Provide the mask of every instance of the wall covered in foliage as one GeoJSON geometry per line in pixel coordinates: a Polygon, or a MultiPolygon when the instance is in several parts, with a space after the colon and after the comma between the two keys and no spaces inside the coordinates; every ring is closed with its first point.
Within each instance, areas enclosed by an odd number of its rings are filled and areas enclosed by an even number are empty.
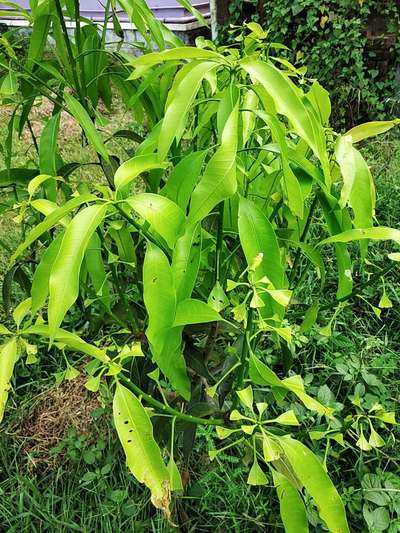
{"type": "Polygon", "coordinates": [[[286,57],[298,65],[307,65],[307,77],[317,77],[331,93],[336,113],[333,119],[337,126],[350,126],[360,120],[388,118],[399,113],[400,105],[400,45],[399,28],[400,12],[398,0],[295,0],[291,2],[284,0],[252,0],[252,6],[242,0],[233,0],[229,5],[232,24],[238,23],[241,19],[258,21],[270,32],[269,36],[274,41],[283,42],[290,48],[286,57]]]}

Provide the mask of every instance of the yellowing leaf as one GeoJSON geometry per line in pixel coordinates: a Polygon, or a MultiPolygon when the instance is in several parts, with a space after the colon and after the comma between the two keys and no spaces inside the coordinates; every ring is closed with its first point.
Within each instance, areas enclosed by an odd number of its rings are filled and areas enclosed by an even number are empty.
{"type": "Polygon", "coordinates": [[[2,346],[0,353],[0,423],[3,420],[6,402],[7,402],[9,391],[11,386],[10,383],[17,358],[17,341],[16,337],[14,337],[2,346]]]}
{"type": "Polygon", "coordinates": [[[247,479],[247,484],[257,486],[261,485],[265,485],[268,483],[268,479],[266,475],[259,465],[259,464],[256,458],[255,458],[247,479]]]}
{"type": "Polygon", "coordinates": [[[114,420],[118,435],[126,456],[127,466],[138,481],[145,484],[151,490],[151,500],[154,506],[162,510],[169,518],[170,514],[169,510],[171,485],[169,472],[162,459],[160,450],[153,436],[153,428],[148,413],[134,394],[120,384],[117,384],[113,404],[113,410],[114,420]]]}
{"type": "Polygon", "coordinates": [[[300,425],[300,424],[293,410],[290,410],[284,413],[283,413],[273,420],[277,423],[284,425],[291,425],[296,426],[300,425]]]}
{"type": "Polygon", "coordinates": [[[253,390],[251,385],[250,385],[244,389],[237,391],[236,392],[239,398],[241,403],[246,407],[251,410],[253,410],[253,390]]]}

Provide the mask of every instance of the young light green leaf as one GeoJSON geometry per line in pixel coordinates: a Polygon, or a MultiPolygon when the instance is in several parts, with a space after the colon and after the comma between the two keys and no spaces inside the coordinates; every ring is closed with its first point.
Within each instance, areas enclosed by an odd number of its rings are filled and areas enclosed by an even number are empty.
{"type": "Polygon", "coordinates": [[[265,485],[268,483],[268,479],[266,475],[259,465],[259,464],[256,458],[255,458],[247,479],[247,484],[255,486],[265,485]]]}
{"type": "Polygon", "coordinates": [[[236,391],[237,394],[242,404],[248,408],[248,409],[253,410],[253,390],[251,385],[250,385],[244,389],[236,391]]]}
{"type": "Polygon", "coordinates": [[[161,189],[160,193],[176,203],[185,213],[190,199],[190,196],[197,182],[206,154],[206,150],[203,151],[193,152],[182,158],[172,171],[165,186],[161,189]]]}
{"type": "Polygon", "coordinates": [[[50,229],[66,215],[82,204],[92,201],[96,199],[95,195],[87,194],[72,199],[56,210],[52,212],[40,223],[33,227],[33,228],[28,234],[24,242],[19,245],[11,257],[10,263],[12,263],[35,241],[44,233],[50,229]]]}
{"type": "Polygon", "coordinates": [[[210,61],[205,61],[198,63],[194,62],[184,66],[176,77],[170,92],[161,128],[158,145],[158,153],[161,160],[165,158],[175,138],[179,141],[184,129],[187,115],[192,104],[198,92],[205,75],[213,69],[217,67],[217,63],[210,61]]]}
{"type": "Polygon", "coordinates": [[[102,221],[107,211],[107,205],[94,205],[84,209],[77,214],[71,222],[66,230],[61,243],[59,251],[51,269],[49,281],[49,292],[48,319],[51,336],[51,338],[55,335],[68,309],[73,305],[77,298],[79,293],[79,276],[84,254],[91,238],[96,229],[102,221]]]}
{"type": "Polygon", "coordinates": [[[50,274],[52,266],[57,255],[63,238],[63,233],[60,233],[50,244],[43,254],[38,265],[35,270],[32,280],[31,292],[32,302],[32,306],[31,311],[33,316],[44,304],[48,296],[49,286],[48,288],[50,274]]]}
{"type": "Polygon", "coordinates": [[[127,466],[138,481],[145,484],[151,490],[151,500],[154,506],[162,510],[169,518],[170,514],[169,506],[170,502],[170,478],[168,470],[163,461],[160,450],[154,438],[152,423],[146,410],[135,395],[118,383],[116,389],[113,402],[113,410],[114,420],[118,435],[126,456],[127,466]]]}
{"type": "Polygon", "coordinates": [[[191,225],[186,227],[185,232],[177,241],[174,248],[171,267],[176,291],[177,302],[191,297],[196,281],[200,264],[202,239],[200,223],[193,226],[191,225]]]}
{"type": "Polygon", "coordinates": [[[101,252],[101,240],[97,233],[94,233],[90,240],[85,253],[85,264],[96,294],[105,307],[109,310],[111,303],[109,289],[107,281],[107,277],[101,252]]]}
{"type": "MultiPolygon", "coordinates": [[[[60,112],[51,117],[46,124],[40,137],[39,154],[39,163],[41,174],[45,174],[56,177],[58,173],[57,170],[59,158],[57,152],[57,142],[61,115],[60,112]]],[[[55,193],[55,183],[50,183],[51,187],[55,193]]],[[[51,199],[55,201],[55,195],[51,199]]]]}
{"type": "Polygon", "coordinates": [[[290,410],[284,413],[283,413],[276,418],[273,421],[279,424],[286,425],[299,426],[300,424],[293,410],[290,410]]]}
{"type": "Polygon", "coordinates": [[[333,243],[344,243],[366,239],[375,240],[392,240],[400,245],[400,230],[383,226],[377,226],[375,227],[349,230],[329,237],[319,242],[317,246],[333,243]]]}
{"type": "Polygon", "coordinates": [[[400,124],[400,119],[395,119],[388,121],[373,121],[358,125],[346,132],[346,135],[350,135],[354,144],[365,139],[371,137],[384,133],[389,130],[394,126],[400,124]]]}
{"type": "Polygon", "coordinates": [[[182,233],[185,221],[185,215],[181,208],[175,203],[167,198],[157,194],[147,193],[141,193],[126,199],[126,203],[137,212],[140,216],[146,220],[157,233],[163,237],[170,248],[174,248],[175,243],[182,233]]]}
{"type": "Polygon", "coordinates": [[[176,309],[176,313],[173,327],[184,326],[190,324],[199,324],[223,320],[222,319],[221,315],[206,303],[202,301],[188,298],[179,302],[176,309]]]}
{"type": "Polygon", "coordinates": [[[96,130],[95,126],[86,110],[76,98],[66,92],[64,92],[64,98],[67,109],[77,121],[83,130],[89,142],[98,153],[108,162],[109,158],[107,150],[104,144],[100,133],[96,130]]]}
{"type": "Polygon", "coordinates": [[[337,491],[318,458],[305,446],[300,442],[295,440],[288,436],[279,438],[279,442],[288,460],[296,475],[307,491],[314,499],[318,507],[321,518],[324,520],[329,530],[333,533],[349,533],[349,529],[343,503],[337,491]]]}
{"type": "Polygon", "coordinates": [[[169,474],[170,483],[171,487],[171,491],[179,491],[183,490],[183,488],[182,479],[178,468],[173,457],[171,456],[168,463],[167,467],[169,474]]]}
{"type": "MultiPolygon", "coordinates": [[[[54,340],[59,343],[65,344],[68,349],[81,352],[90,356],[104,363],[109,363],[110,359],[107,355],[105,351],[84,341],[77,335],[61,328],[58,328],[54,334],[54,340]]],[[[51,339],[51,332],[49,326],[45,324],[34,325],[24,329],[21,333],[25,335],[34,335],[41,336],[51,339]]]]}
{"type": "Polygon", "coordinates": [[[17,358],[17,338],[14,337],[2,346],[0,353],[0,423],[2,422],[4,415],[5,407],[8,397],[9,391],[11,386],[10,383],[17,358]]]}
{"type": "Polygon", "coordinates": [[[285,533],[309,533],[308,523],[305,506],[303,501],[298,491],[286,477],[275,470],[273,470],[273,479],[277,492],[280,504],[280,513],[285,530],[285,533]]]}
{"type": "Polygon", "coordinates": [[[18,328],[26,316],[30,313],[32,302],[31,298],[29,297],[24,300],[17,306],[13,312],[13,318],[17,326],[18,328]]]}
{"type": "Polygon", "coordinates": [[[236,105],[233,110],[228,119],[222,134],[221,145],[211,158],[206,167],[203,175],[193,192],[191,202],[189,214],[189,222],[194,224],[206,217],[215,206],[224,200],[234,195],[237,189],[236,170],[236,154],[238,138],[238,105],[236,105]]]}
{"type": "Polygon", "coordinates": [[[128,185],[142,173],[154,169],[167,168],[168,163],[162,162],[156,154],[144,154],[142,155],[138,155],[124,162],[117,170],[115,174],[114,181],[116,189],[119,190],[128,185]]]}

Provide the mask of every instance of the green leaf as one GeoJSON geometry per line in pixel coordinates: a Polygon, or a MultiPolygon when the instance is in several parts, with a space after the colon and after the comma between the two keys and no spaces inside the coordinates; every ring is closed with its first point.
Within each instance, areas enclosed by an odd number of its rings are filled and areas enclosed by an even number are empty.
{"type": "Polygon", "coordinates": [[[299,182],[290,165],[289,160],[288,144],[285,137],[284,128],[277,118],[270,114],[260,111],[256,114],[264,120],[270,129],[274,140],[279,145],[282,164],[284,188],[287,198],[287,204],[294,215],[300,217],[302,220],[304,213],[304,201],[302,191],[299,182]]]}
{"type": "Polygon", "coordinates": [[[176,309],[176,313],[173,327],[184,326],[190,324],[198,324],[212,322],[222,320],[221,315],[206,303],[202,301],[188,298],[179,302],[176,309]]]}
{"type": "Polygon", "coordinates": [[[85,253],[85,262],[87,269],[89,275],[96,293],[96,294],[107,309],[110,309],[111,302],[110,297],[109,289],[107,281],[107,277],[101,252],[101,240],[97,233],[94,233],[90,240],[85,253]]]}
{"type": "Polygon", "coordinates": [[[107,205],[94,205],[84,209],[77,214],[66,229],[60,248],[51,270],[49,281],[49,292],[48,319],[51,337],[55,334],[69,308],[73,305],[77,298],[79,293],[79,279],[81,266],[86,249],[92,236],[96,229],[102,221],[107,211],[107,205]]]}
{"type": "Polygon", "coordinates": [[[320,160],[324,169],[324,174],[329,175],[329,164],[326,149],[326,145],[325,134],[321,125],[316,119],[314,114],[310,112],[304,102],[301,92],[287,76],[280,70],[270,63],[264,62],[250,58],[241,61],[242,68],[249,74],[253,81],[261,84],[273,100],[277,112],[287,117],[298,135],[307,142],[315,154],[320,160]]]}
{"type": "Polygon", "coordinates": [[[274,387],[278,389],[285,389],[294,393],[306,407],[308,409],[316,412],[321,415],[331,416],[333,409],[326,407],[310,396],[304,391],[304,385],[301,377],[297,375],[281,380],[272,370],[259,360],[253,353],[250,357],[249,373],[252,380],[255,384],[270,385],[274,391],[274,387]]]}
{"type": "MultiPolygon", "coordinates": [[[[61,328],[58,328],[54,333],[54,340],[59,343],[64,344],[71,350],[81,352],[101,361],[105,363],[109,363],[110,359],[106,354],[105,351],[84,341],[77,335],[61,328]]],[[[24,335],[36,335],[45,337],[50,339],[52,333],[48,325],[43,324],[41,325],[34,325],[24,329],[21,333],[24,335]]]]}
{"type": "Polygon", "coordinates": [[[170,483],[171,487],[171,491],[179,491],[183,490],[183,488],[182,479],[178,468],[173,457],[170,457],[167,467],[169,474],[170,483]]]}
{"type": "Polygon", "coordinates": [[[228,119],[222,134],[221,145],[211,158],[206,167],[203,175],[192,194],[189,216],[189,223],[195,223],[206,217],[215,206],[224,200],[234,195],[237,189],[236,170],[236,156],[238,137],[238,105],[236,105],[228,119]]]}
{"type": "Polygon", "coordinates": [[[400,119],[396,119],[388,121],[373,121],[358,125],[348,131],[345,135],[351,136],[353,143],[356,143],[367,138],[383,133],[389,130],[394,126],[400,124],[400,119]]]}
{"type": "Polygon", "coordinates": [[[87,194],[71,199],[62,206],[48,215],[42,222],[33,227],[33,228],[28,234],[24,242],[19,245],[11,257],[10,263],[13,263],[22,253],[25,250],[43,234],[50,229],[66,215],[77,207],[84,203],[92,201],[96,199],[95,195],[87,194]]]}
{"type": "Polygon", "coordinates": [[[32,280],[31,294],[32,298],[32,306],[31,311],[33,315],[43,306],[47,298],[49,290],[49,279],[52,266],[57,255],[63,238],[63,233],[60,233],[50,244],[43,254],[38,265],[35,270],[32,280]]]}
{"type": "Polygon", "coordinates": [[[17,78],[15,72],[11,69],[6,76],[3,79],[0,86],[0,94],[2,95],[9,96],[13,95],[18,91],[18,87],[17,78]]]}
{"type": "Polygon", "coordinates": [[[4,415],[5,408],[11,386],[10,382],[12,377],[14,368],[17,358],[17,341],[16,337],[14,337],[2,346],[0,353],[0,423],[2,422],[4,415]]]}
{"type": "Polygon", "coordinates": [[[66,92],[64,92],[64,98],[67,109],[77,121],[83,130],[89,142],[93,147],[108,163],[109,161],[109,156],[100,134],[96,129],[95,126],[85,108],[81,104],[81,103],[72,96],[66,92]]]}
{"type": "Polygon", "coordinates": [[[191,297],[195,285],[200,265],[202,243],[200,223],[193,226],[187,226],[185,232],[177,241],[173,252],[172,263],[171,267],[176,291],[177,302],[191,297]]]}
{"type": "Polygon", "coordinates": [[[170,478],[168,470],[163,461],[160,450],[153,436],[153,428],[149,415],[136,396],[127,389],[118,383],[116,387],[113,403],[113,411],[114,421],[118,435],[126,456],[127,466],[138,481],[145,484],[151,490],[151,500],[154,506],[162,510],[169,518],[170,490],[170,478]]]}
{"type": "Polygon", "coordinates": [[[274,484],[276,488],[280,504],[280,513],[285,529],[285,533],[308,533],[309,529],[305,506],[303,501],[298,491],[284,475],[272,469],[274,484]]]}
{"type": "Polygon", "coordinates": [[[261,253],[261,260],[254,270],[254,283],[255,283],[266,276],[273,284],[276,289],[284,288],[284,271],[281,263],[279,245],[274,231],[270,223],[265,215],[261,211],[254,202],[243,197],[240,197],[239,204],[239,231],[240,241],[247,260],[247,264],[251,266],[255,258],[261,253]]]}
{"type": "Polygon", "coordinates": [[[250,385],[244,389],[236,391],[241,403],[246,407],[251,410],[253,410],[253,390],[251,385],[250,385]]]}
{"type": "Polygon", "coordinates": [[[275,417],[274,422],[279,424],[293,426],[299,426],[300,424],[293,410],[286,411],[288,412],[283,413],[276,418],[275,417]]]}
{"type": "Polygon", "coordinates": [[[158,144],[158,153],[161,160],[166,157],[175,138],[179,142],[184,130],[187,115],[200,88],[202,81],[207,73],[216,68],[217,64],[209,61],[198,63],[190,63],[182,68],[178,73],[168,96],[167,105],[162,123],[158,144]]]}
{"type": "MultiPolygon", "coordinates": [[[[58,159],[57,150],[57,140],[59,129],[61,112],[59,112],[50,118],[44,127],[40,137],[39,154],[39,163],[41,174],[46,174],[52,176],[57,176],[58,159]]],[[[55,194],[53,198],[49,198],[55,201],[55,194]]]]}
{"type": "Polygon", "coordinates": [[[400,230],[395,229],[383,226],[377,226],[369,228],[348,230],[320,241],[317,246],[333,243],[345,243],[364,239],[377,240],[392,240],[400,245],[400,230]]]}
{"type": "Polygon", "coordinates": [[[166,184],[159,193],[176,203],[185,213],[190,199],[190,196],[197,182],[207,152],[205,151],[194,152],[182,158],[174,168],[169,176],[166,184]]]}
{"type": "Polygon", "coordinates": [[[26,316],[30,313],[32,301],[31,298],[27,298],[24,300],[17,306],[13,312],[13,318],[17,326],[18,327],[19,327],[26,316]]]}
{"type": "Polygon", "coordinates": [[[135,79],[141,76],[143,71],[139,69],[145,67],[146,69],[156,64],[166,61],[178,61],[184,59],[194,59],[215,60],[219,62],[225,62],[225,58],[216,52],[209,50],[192,47],[186,47],[182,46],[159,52],[152,52],[133,59],[129,64],[139,70],[132,74],[129,79],[135,79]]]}
{"type": "Polygon", "coordinates": [[[169,199],[159,195],[150,193],[141,193],[126,199],[126,203],[137,212],[140,216],[146,220],[157,233],[163,237],[170,248],[174,248],[175,243],[182,233],[185,221],[185,217],[184,213],[179,206],[169,199]]]}
{"type": "Polygon", "coordinates": [[[309,331],[315,323],[317,319],[319,310],[319,303],[320,302],[316,301],[312,303],[312,304],[307,310],[304,316],[304,318],[300,326],[299,333],[303,333],[309,331]]]}
{"type": "Polygon", "coordinates": [[[190,396],[190,383],[186,371],[186,364],[182,353],[181,340],[182,327],[173,327],[177,305],[172,270],[167,258],[163,252],[155,245],[148,243],[143,267],[144,302],[148,315],[148,324],[146,335],[150,344],[152,354],[155,361],[161,370],[178,392],[187,400],[190,396]]]}
{"type": "Polygon", "coordinates": [[[169,163],[161,162],[159,157],[155,154],[145,154],[136,156],[124,162],[117,170],[115,174],[114,181],[116,189],[119,190],[129,184],[142,173],[154,169],[167,168],[168,164],[169,163]]]}
{"type": "Polygon", "coordinates": [[[321,517],[325,522],[329,530],[333,533],[349,533],[349,528],[347,522],[344,505],[337,491],[318,458],[305,446],[300,442],[295,440],[288,436],[279,438],[279,442],[288,460],[296,475],[305,488],[315,501],[321,517]]]}
{"type": "Polygon", "coordinates": [[[255,458],[247,479],[247,484],[256,486],[265,485],[268,483],[268,479],[266,475],[259,465],[259,464],[256,458],[255,458]]]}
{"type": "Polygon", "coordinates": [[[32,71],[39,60],[41,60],[45,46],[47,41],[51,18],[48,14],[46,14],[34,18],[34,21],[29,41],[29,46],[25,66],[28,71],[32,71]]]}

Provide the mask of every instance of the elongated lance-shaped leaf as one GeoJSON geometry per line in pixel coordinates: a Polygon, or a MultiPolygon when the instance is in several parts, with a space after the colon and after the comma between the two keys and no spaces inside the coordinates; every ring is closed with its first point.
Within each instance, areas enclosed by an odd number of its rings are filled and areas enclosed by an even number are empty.
{"type": "Polygon", "coordinates": [[[40,170],[42,174],[47,174],[51,176],[57,176],[57,139],[59,130],[60,118],[60,113],[55,114],[57,115],[52,116],[45,126],[40,137],[39,156],[40,170]]]}
{"type": "Polygon", "coordinates": [[[285,533],[309,533],[308,523],[305,506],[301,496],[298,491],[286,477],[273,469],[273,476],[274,484],[276,488],[280,504],[280,513],[285,529],[285,533]]]}
{"type": "Polygon", "coordinates": [[[253,382],[257,384],[268,385],[274,389],[284,389],[293,392],[306,407],[310,410],[315,411],[319,414],[329,416],[333,413],[333,409],[324,406],[305,392],[303,381],[299,375],[294,376],[281,380],[273,370],[272,370],[253,354],[250,356],[249,375],[253,382]]]}
{"type": "Polygon", "coordinates": [[[60,233],[50,244],[42,256],[38,265],[35,270],[32,280],[31,294],[32,300],[32,304],[31,311],[33,316],[45,303],[49,292],[49,281],[51,269],[56,258],[63,238],[63,233],[60,233]]]}
{"type": "Polygon", "coordinates": [[[400,245],[400,230],[383,226],[378,226],[369,228],[349,230],[332,236],[323,240],[318,243],[318,246],[333,243],[344,243],[366,239],[375,240],[392,240],[400,245]]]}
{"type": "Polygon", "coordinates": [[[341,193],[340,202],[341,208],[348,204],[353,208],[354,215],[353,223],[356,228],[367,228],[372,226],[375,207],[375,188],[369,167],[359,151],[353,147],[351,137],[347,135],[338,138],[336,145],[336,158],[340,167],[343,179],[343,185],[341,193]]]}
{"type": "Polygon", "coordinates": [[[174,168],[169,176],[166,184],[159,193],[178,204],[186,213],[186,211],[190,198],[190,196],[197,182],[206,155],[206,151],[200,151],[191,153],[183,158],[174,168]]]}
{"type": "Polygon", "coordinates": [[[316,119],[314,114],[310,112],[304,102],[301,92],[287,76],[280,70],[270,63],[268,63],[257,60],[247,58],[240,63],[243,69],[248,72],[253,81],[260,83],[272,98],[275,106],[278,113],[285,115],[293,126],[297,134],[306,141],[321,162],[327,182],[330,183],[330,178],[329,163],[326,148],[326,143],[325,134],[322,126],[316,119]]]}
{"type": "Polygon", "coordinates": [[[176,294],[171,266],[165,254],[156,246],[148,243],[143,268],[143,281],[144,301],[148,316],[148,325],[146,334],[150,344],[153,357],[158,366],[177,391],[186,399],[190,397],[190,383],[186,371],[186,366],[181,347],[181,328],[173,328],[176,310],[176,294]]]}
{"type": "Polygon", "coordinates": [[[96,196],[90,194],[86,194],[72,199],[56,210],[52,212],[40,223],[34,227],[28,234],[24,242],[19,245],[11,257],[10,263],[12,263],[34,242],[44,233],[50,229],[61,220],[64,216],[72,211],[77,207],[85,203],[96,200],[96,196]]]}
{"type": "Polygon", "coordinates": [[[386,132],[396,125],[400,125],[400,119],[398,118],[393,120],[387,121],[373,121],[358,125],[347,131],[345,135],[350,135],[354,144],[363,140],[386,132]]]}
{"type": "Polygon", "coordinates": [[[189,214],[189,223],[193,224],[201,220],[209,214],[214,207],[222,201],[234,195],[237,189],[236,168],[236,155],[238,139],[238,103],[234,108],[227,121],[223,132],[220,146],[207,164],[204,174],[193,192],[191,202],[189,214]]]}
{"type": "Polygon", "coordinates": [[[100,134],[97,130],[88,113],[81,103],[71,95],[65,92],[64,95],[64,99],[68,110],[77,121],[83,130],[89,142],[99,155],[100,154],[108,163],[109,159],[109,156],[100,134]]]}
{"type": "MultiPolygon", "coordinates": [[[[105,351],[82,340],[79,336],[59,327],[53,334],[54,340],[63,344],[67,347],[65,348],[83,353],[95,358],[104,363],[109,363],[110,359],[107,355],[105,351]]],[[[21,335],[36,335],[40,337],[51,338],[50,330],[49,326],[45,324],[33,325],[21,331],[21,335]]]]}
{"type": "Polygon", "coordinates": [[[17,358],[17,340],[15,336],[4,345],[3,345],[0,351],[0,423],[3,420],[6,402],[7,402],[9,391],[11,386],[10,383],[17,358]]]}
{"type": "Polygon", "coordinates": [[[277,143],[280,149],[282,163],[284,187],[288,201],[288,205],[294,215],[296,215],[302,219],[304,214],[304,201],[302,191],[299,182],[290,165],[289,160],[289,155],[287,143],[282,125],[277,118],[270,114],[260,111],[256,114],[265,121],[271,130],[272,136],[277,143]]]}
{"type": "Polygon", "coordinates": [[[185,221],[185,215],[181,208],[174,202],[160,195],[149,193],[141,193],[126,199],[126,203],[136,211],[141,217],[145,219],[156,232],[164,238],[170,248],[173,248],[177,239],[183,232],[185,221]]]}
{"type": "Polygon", "coordinates": [[[153,169],[164,168],[168,167],[168,163],[161,162],[159,157],[155,154],[144,154],[142,155],[138,155],[124,162],[117,170],[115,174],[114,181],[116,189],[118,190],[128,185],[142,173],[153,169]]]}
{"type": "Polygon", "coordinates": [[[115,426],[126,456],[127,466],[138,481],[145,484],[150,490],[152,503],[169,517],[170,489],[169,472],[162,459],[160,450],[153,436],[153,428],[148,413],[134,394],[118,383],[116,387],[113,403],[113,411],[115,426]]]}
{"type": "Polygon", "coordinates": [[[286,288],[286,284],[284,270],[281,261],[280,251],[276,235],[272,226],[268,219],[253,201],[240,196],[239,205],[239,233],[240,241],[249,267],[258,255],[263,253],[261,263],[254,269],[254,281],[257,281],[265,276],[271,281],[276,289],[286,288]]]}
{"type": "Polygon", "coordinates": [[[109,310],[111,303],[109,289],[107,281],[107,275],[104,266],[101,250],[101,240],[97,233],[94,233],[89,242],[85,255],[85,262],[89,276],[90,276],[96,294],[104,306],[109,310]]]}
{"type": "Polygon", "coordinates": [[[174,322],[174,326],[184,326],[190,324],[194,324],[207,323],[222,320],[222,318],[219,313],[206,303],[199,300],[189,298],[179,302],[176,309],[176,313],[174,322]]]}
{"type": "Polygon", "coordinates": [[[191,296],[195,285],[199,269],[201,256],[201,248],[202,240],[200,223],[192,226],[187,226],[184,234],[178,239],[174,248],[171,266],[172,270],[177,300],[178,302],[191,296]]]}
{"type": "Polygon", "coordinates": [[[165,158],[175,138],[179,141],[184,129],[187,115],[194,100],[200,88],[202,81],[207,73],[218,66],[215,62],[208,61],[199,63],[191,63],[182,68],[182,71],[178,74],[168,96],[168,101],[160,133],[158,147],[158,153],[161,160],[165,158]],[[181,73],[184,71],[185,76],[181,73]]]}
{"type": "Polygon", "coordinates": [[[226,61],[224,57],[216,52],[209,50],[192,47],[187,47],[182,46],[158,52],[154,52],[142,55],[134,59],[130,63],[131,66],[135,67],[135,71],[130,75],[129,79],[136,79],[143,75],[148,69],[155,65],[164,61],[179,61],[184,59],[205,60],[214,60],[218,62],[225,63],[226,61]]]}
{"type": "Polygon", "coordinates": [[[51,339],[56,332],[69,308],[73,305],[77,298],[79,293],[79,280],[80,270],[84,255],[89,242],[94,232],[102,221],[107,211],[107,205],[94,205],[84,209],[75,216],[66,230],[58,253],[51,270],[49,282],[49,294],[48,317],[51,339]]]}
{"type": "Polygon", "coordinates": [[[279,438],[279,443],[296,475],[307,491],[314,499],[318,507],[321,518],[323,519],[331,533],[349,533],[345,510],[343,503],[337,491],[318,458],[305,446],[300,442],[288,436],[279,438]]]}

